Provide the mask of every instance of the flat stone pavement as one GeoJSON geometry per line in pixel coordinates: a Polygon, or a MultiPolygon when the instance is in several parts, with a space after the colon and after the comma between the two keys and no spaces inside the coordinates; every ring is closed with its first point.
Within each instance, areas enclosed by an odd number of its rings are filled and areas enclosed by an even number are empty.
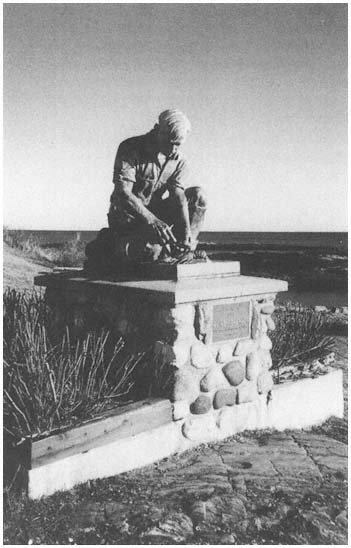
{"type": "Polygon", "coordinates": [[[75,506],[70,535],[75,543],[142,544],[347,544],[346,482],[347,478],[347,444],[317,433],[292,431],[283,433],[263,432],[235,437],[220,443],[200,447],[136,472],[123,475],[109,480],[109,500],[100,501],[101,487],[107,480],[96,482],[89,486],[91,502],[84,502],[75,506]]]}
{"type": "Polygon", "coordinates": [[[84,484],[67,493],[58,493],[42,501],[29,503],[17,519],[4,534],[5,544],[72,544],[284,544],[347,544],[347,445],[324,434],[301,431],[282,432],[261,431],[237,436],[216,444],[204,445],[137,471],[84,484]],[[25,532],[25,538],[19,538],[19,529],[25,532]]]}

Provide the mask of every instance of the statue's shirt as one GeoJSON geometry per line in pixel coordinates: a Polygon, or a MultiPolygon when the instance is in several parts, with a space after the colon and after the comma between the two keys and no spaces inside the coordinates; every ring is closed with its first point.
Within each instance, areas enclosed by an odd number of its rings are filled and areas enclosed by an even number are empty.
{"type": "Polygon", "coordinates": [[[145,207],[149,206],[153,196],[162,194],[167,190],[178,187],[183,189],[187,171],[185,159],[178,153],[171,158],[167,158],[161,153],[157,153],[155,130],[151,130],[148,134],[128,139],[120,144],[117,153],[114,166],[113,181],[115,189],[111,196],[111,204],[109,215],[114,217],[119,224],[129,224],[135,220],[133,214],[126,211],[116,191],[121,183],[126,182],[133,184],[133,192],[142,202],[145,207]]]}

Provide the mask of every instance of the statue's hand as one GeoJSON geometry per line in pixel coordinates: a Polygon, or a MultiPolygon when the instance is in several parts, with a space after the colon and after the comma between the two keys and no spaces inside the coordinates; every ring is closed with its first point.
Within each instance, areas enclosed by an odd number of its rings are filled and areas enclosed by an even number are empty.
{"type": "Polygon", "coordinates": [[[191,247],[191,234],[190,230],[189,232],[187,231],[184,238],[180,242],[178,239],[178,242],[182,247],[189,248],[191,247]]]}
{"type": "Polygon", "coordinates": [[[160,243],[165,244],[171,243],[175,243],[176,239],[172,232],[172,230],[170,226],[166,223],[159,219],[156,218],[152,221],[151,226],[153,231],[160,243]]]}

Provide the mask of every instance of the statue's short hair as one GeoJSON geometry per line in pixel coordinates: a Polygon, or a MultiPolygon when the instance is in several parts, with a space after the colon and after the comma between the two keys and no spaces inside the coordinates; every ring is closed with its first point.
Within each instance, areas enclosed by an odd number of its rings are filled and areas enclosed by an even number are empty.
{"type": "Polygon", "coordinates": [[[187,117],[184,113],[177,109],[169,109],[162,112],[159,116],[159,124],[160,128],[165,129],[172,138],[176,139],[181,137],[185,137],[191,130],[191,124],[187,117]]]}

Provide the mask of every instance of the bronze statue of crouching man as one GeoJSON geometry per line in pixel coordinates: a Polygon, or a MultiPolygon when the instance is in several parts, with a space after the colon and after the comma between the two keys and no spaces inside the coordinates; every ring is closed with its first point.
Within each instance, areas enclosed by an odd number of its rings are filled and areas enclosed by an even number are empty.
{"type": "Polygon", "coordinates": [[[108,217],[109,228],[101,230],[96,240],[88,244],[86,250],[87,260],[85,266],[87,270],[102,272],[116,272],[124,265],[148,262],[187,262],[195,260],[206,260],[205,255],[195,252],[198,241],[198,235],[202,228],[206,209],[206,199],[200,186],[185,188],[185,182],[187,169],[186,161],[179,151],[191,129],[190,122],[181,111],[173,109],[161,112],[158,122],[150,132],[145,135],[130,138],[122,142],[118,149],[115,161],[113,178],[114,190],[111,196],[108,217]]]}

